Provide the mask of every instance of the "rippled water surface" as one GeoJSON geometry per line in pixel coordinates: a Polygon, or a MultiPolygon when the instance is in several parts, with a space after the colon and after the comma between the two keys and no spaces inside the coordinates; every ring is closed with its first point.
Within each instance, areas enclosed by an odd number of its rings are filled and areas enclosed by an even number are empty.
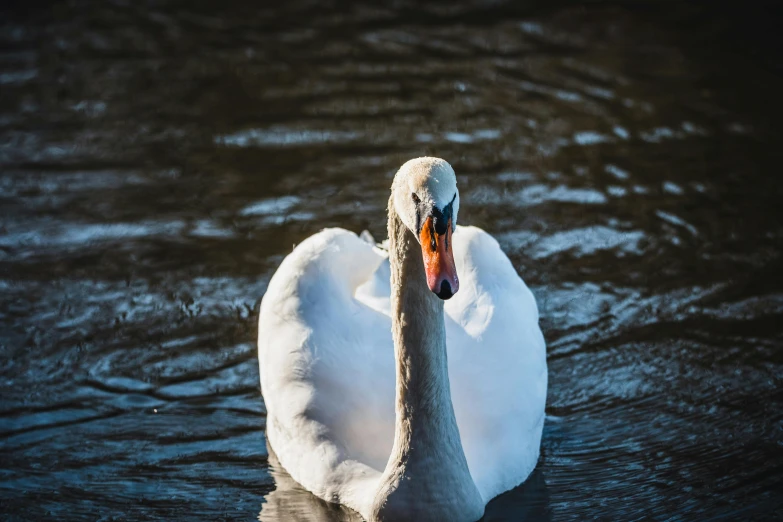
{"type": "Polygon", "coordinates": [[[549,355],[550,387],[541,461],[528,483],[490,503],[485,520],[640,520],[768,519],[783,515],[783,263],[781,102],[783,62],[774,50],[779,24],[763,3],[726,9],[710,3],[596,2],[587,7],[561,2],[451,4],[401,3],[389,8],[296,1],[276,10],[238,2],[69,2],[0,7],[0,508],[7,519],[179,519],[346,520],[350,515],[299,490],[267,453],[255,347],[257,309],[268,280],[291,246],[328,225],[385,235],[385,206],[392,175],[407,158],[428,154],[444,157],[456,168],[462,197],[461,220],[493,233],[538,298],[549,355]]]}

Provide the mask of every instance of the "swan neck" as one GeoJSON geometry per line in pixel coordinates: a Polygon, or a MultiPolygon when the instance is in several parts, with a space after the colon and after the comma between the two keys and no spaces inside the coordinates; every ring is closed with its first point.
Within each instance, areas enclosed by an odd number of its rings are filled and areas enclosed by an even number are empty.
{"type": "Polygon", "coordinates": [[[443,300],[438,299],[427,287],[420,244],[397,216],[390,220],[391,294],[392,326],[397,367],[396,424],[398,434],[402,437],[430,438],[448,427],[448,418],[453,416],[449,387],[443,300]]]}
{"type": "Polygon", "coordinates": [[[380,512],[397,513],[389,519],[419,519],[421,513],[440,512],[443,520],[476,520],[483,511],[483,503],[470,475],[462,446],[450,395],[443,302],[427,286],[420,243],[398,217],[390,199],[389,206],[389,221],[392,329],[396,362],[396,408],[394,445],[376,496],[373,520],[388,519],[380,512]]]}

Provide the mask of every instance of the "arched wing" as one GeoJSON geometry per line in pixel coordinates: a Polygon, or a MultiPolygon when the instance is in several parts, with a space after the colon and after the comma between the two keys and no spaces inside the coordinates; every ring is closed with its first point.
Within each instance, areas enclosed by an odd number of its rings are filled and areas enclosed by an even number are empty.
{"type": "Polygon", "coordinates": [[[338,229],[328,229],[307,239],[285,259],[271,281],[262,302],[259,323],[259,360],[262,389],[268,413],[267,435],[281,462],[293,478],[322,498],[337,499],[361,512],[366,507],[358,504],[373,496],[362,489],[363,484],[374,485],[388,458],[393,440],[394,406],[394,360],[389,317],[354,298],[356,288],[370,279],[384,258],[382,253],[350,232],[338,229]]]}
{"type": "Polygon", "coordinates": [[[547,380],[545,343],[538,322],[538,311],[534,297],[494,238],[477,227],[457,227],[453,240],[455,260],[460,280],[460,291],[445,305],[451,393],[463,446],[472,476],[485,501],[523,482],[535,466],[538,457],[546,398],[547,380]]]}

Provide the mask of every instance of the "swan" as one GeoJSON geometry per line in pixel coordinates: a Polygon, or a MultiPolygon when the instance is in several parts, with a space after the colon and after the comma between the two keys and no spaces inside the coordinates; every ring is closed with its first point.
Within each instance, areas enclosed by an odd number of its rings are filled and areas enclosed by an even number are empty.
{"type": "Polygon", "coordinates": [[[284,259],[270,281],[260,306],[258,348],[261,388],[267,413],[266,436],[280,463],[295,481],[324,501],[343,504],[370,521],[475,521],[482,518],[487,501],[525,481],[538,461],[543,425],[547,386],[545,342],[538,323],[538,309],[533,296],[493,237],[477,227],[457,225],[460,200],[455,172],[444,159],[426,157],[409,160],[395,174],[388,206],[388,251],[345,229],[328,228],[304,240],[284,259]]]}

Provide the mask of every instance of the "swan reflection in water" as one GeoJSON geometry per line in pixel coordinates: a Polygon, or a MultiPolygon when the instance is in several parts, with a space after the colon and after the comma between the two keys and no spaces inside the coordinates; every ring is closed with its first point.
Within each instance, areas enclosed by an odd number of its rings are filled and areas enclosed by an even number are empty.
{"type": "MultiPolygon", "coordinates": [[[[363,522],[362,518],[356,513],[339,504],[329,503],[310,493],[292,479],[280,464],[271,447],[267,446],[269,455],[268,462],[270,472],[275,482],[275,490],[267,494],[258,517],[259,522],[363,522]]],[[[505,522],[520,521],[547,522],[551,521],[551,513],[549,507],[549,496],[542,468],[540,464],[529,476],[526,482],[490,501],[486,507],[482,522],[505,522]]]]}
{"type": "Polygon", "coordinates": [[[306,490],[291,478],[281,465],[271,446],[267,445],[269,456],[268,462],[270,472],[275,482],[276,489],[267,495],[257,519],[262,522],[282,522],[286,521],[299,522],[362,522],[362,518],[358,514],[339,504],[329,503],[319,498],[306,490]]]}

